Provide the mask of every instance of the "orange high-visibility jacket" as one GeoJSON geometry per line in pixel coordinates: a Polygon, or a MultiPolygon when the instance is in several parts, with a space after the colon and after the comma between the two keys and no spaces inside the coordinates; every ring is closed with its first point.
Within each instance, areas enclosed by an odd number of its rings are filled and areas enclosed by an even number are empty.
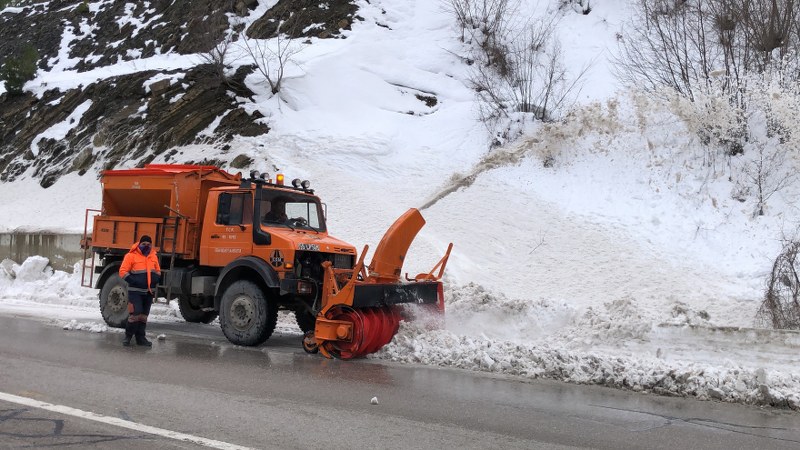
{"type": "Polygon", "coordinates": [[[154,248],[151,249],[150,253],[146,256],[141,253],[137,242],[125,256],[119,271],[119,276],[128,283],[128,290],[133,292],[152,293],[151,287],[160,280],[161,275],[159,262],[154,248]]]}

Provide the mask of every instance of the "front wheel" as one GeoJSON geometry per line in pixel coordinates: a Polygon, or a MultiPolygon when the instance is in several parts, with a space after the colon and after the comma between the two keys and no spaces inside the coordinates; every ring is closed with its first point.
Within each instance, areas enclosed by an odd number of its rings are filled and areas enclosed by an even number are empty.
{"type": "Polygon", "coordinates": [[[100,308],[102,316],[105,321],[109,326],[117,328],[124,328],[127,322],[129,313],[128,311],[127,284],[116,272],[106,279],[99,294],[100,300],[100,308]]]}
{"type": "Polygon", "coordinates": [[[302,308],[298,308],[295,313],[296,322],[298,326],[304,333],[313,332],[315,328],[316,316],[315,314],[302,308]]]}
{"type": "Polygon", "coordinates": [[[278,309],[274,300],[266,297],[264,293],[255,283],[245,280],[240,280],[231,284],[225,291],[221,300],[219,317],[222,330],[228,340],[236,345],[251,346],[260,345],[268,339],[274,331],[277,321],[278,309]]]}
{"type": "Polygon", "coordinates": [[[179,310],[185,321],[192,323],[205,323],[207,324],[213,321],[217,316],[217,311],[204,311],[201,305],[197,305],[191,301],[193,300],[190,296],[181,295],[178,300],[179,310]]]}

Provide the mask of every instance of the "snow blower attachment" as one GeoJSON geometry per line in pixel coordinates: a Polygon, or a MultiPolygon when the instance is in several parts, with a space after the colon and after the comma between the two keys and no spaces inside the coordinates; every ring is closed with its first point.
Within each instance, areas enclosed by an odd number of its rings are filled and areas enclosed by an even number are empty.
{"type": "Polygon", "coordinates": [[[403,317],[402,304],[427,305],[442,315],[444,310],[443,286],[441,280],[453,243],[448,245],[446,253],[430,272],[402,281],[400,276],[404,259],[413,240],[425,222],[418,210],[410,209],[389,228],[376,249],[371,264],[365,268],[364,260],[369,246],[364,247],[360,257],[352,270],[334,268],[330,262],[323,262],[324,273],[321,308],[317,316],[314,331],[306,334],[303,344],[305,350],[310,353],[320,352],[328,358],[350,359],[364,356],[379,350],[390,341],[399,329],[399,324],[403,317]]]}

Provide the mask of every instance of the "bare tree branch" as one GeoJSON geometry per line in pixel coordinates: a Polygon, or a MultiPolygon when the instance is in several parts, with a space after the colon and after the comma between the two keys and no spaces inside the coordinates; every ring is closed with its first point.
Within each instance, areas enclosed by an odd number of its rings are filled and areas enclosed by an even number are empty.
{"type": "Polygon", "coordinates": [[[241,34],[243,48],[258,70],[269,85],[272,95],[280,92],[285,71],[288,64],[292,62],[292,58],[304,49],[303,45],[298,40],[289,38],[283,31],[279,24],[274,35],[271,39],[254,39],[247,37],[246,33],[241,34]]]}

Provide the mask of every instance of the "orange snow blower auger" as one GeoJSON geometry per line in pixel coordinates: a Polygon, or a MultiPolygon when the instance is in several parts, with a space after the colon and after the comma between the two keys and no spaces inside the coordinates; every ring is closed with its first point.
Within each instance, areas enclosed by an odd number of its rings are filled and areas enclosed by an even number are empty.
{"type": "Polygon", "coordinates": [[[310,353],[320,352],[328,358],[350,359],[364,356],[377,351],[390,342],[399,329],[399,324],[403,317],[401,304],[428,305],[440,314],[444,313],[443,285],[441,281],[452,247],[450,243],[445,254],[429,273],[422,273],[413,278],[400,281],[402,265],[412,241],[426,222],[417,209],[410,209],[390,227],[378,245],[370,265],[365,267],[364,260],[369,246],[365,246],[353,270],[334,268],[330,262],[323,262],[324,272],[321,307],[316,319],[315,329],[305,336],[303,344],[305,350],[310,353]]]}

